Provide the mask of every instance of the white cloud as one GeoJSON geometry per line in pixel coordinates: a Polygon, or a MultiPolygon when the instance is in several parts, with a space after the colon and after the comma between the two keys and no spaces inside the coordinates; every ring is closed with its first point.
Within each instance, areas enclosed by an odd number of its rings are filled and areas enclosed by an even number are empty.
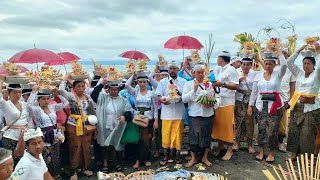
{"type": "MultiPolygon", "coordinates": [[[[33,48],[33,43],[39,48],[49,49],[56,52],[63,51],[70,51],[84,58],[107,59],[117,59],[119,54],[126,50],[135,49],[145,52],[151,59],[156,59],[159,52],[169,59],[182,59],[182,50],[169,50],[163,48],[163,44],[173,36],[185,34],[197,37],[203,44],[211,31],[214,35],[215,45],[214,53],[225,49],[235,53],[239,44],[232,42],[234,35],[243,32],[249,32],[256,35],[259,30],[266,26],[277,27],[282,39],[291,34],[289,30],[280,30],[281,23],[277,23],[279,19],[285,18],[294,24],[299,38],[298,42],[302,45],[304,36],[313,35],[319,35],[320,30],[319,17],[317,9],[320,4],[318,0],[313,0],[307,3],[288,1],[290,0],[278,1],[273,0],[267,1],[256,1],[252,0],[234,1],[200,0],[202,1],[180,0],[150,1],[146,0],[112,0],[108,1],[92,0],[59,0],[55,1],[43,0],[24,1],[20,0],[0,1],[0,60],[6,60],[18,52],[26,49],[33,48]]],[[[265,39],[264,35],[259,37],[261,41],[265,39]]],[[[279,34],[273,33],[274,37],[279,34]]]]}

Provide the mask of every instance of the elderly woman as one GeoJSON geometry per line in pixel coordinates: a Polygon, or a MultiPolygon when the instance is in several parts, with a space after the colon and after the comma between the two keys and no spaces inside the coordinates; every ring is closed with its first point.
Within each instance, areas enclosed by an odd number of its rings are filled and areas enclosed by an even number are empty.
{"type": "Polygon", "coordinates": [[[85,81],[73,81],[73,87],[74,93],[67,92],[65,89],[66,85],[66,81],[69,79],[70,75],[68,72],[65,76],[59,87],[59,93],[69,101],[71,114],[69,118],[68,117],[67,134],[69,147],[70,165],[70,170],[73,175],[69,178],[72,180],[78,179],[77,174],[77,169],[84,165],[84,175],[88,177],[93,175],[93,172],[89,170],[91,167],[91,155],[90,147],[94,132],[95,128],[89,125],[88,120],[89,115],[94,115],[96,114],[94,101],[92,100],[90,96],[84,93],[85,87],[85,81]],[[85,164],[81,164],[82,161],[85,164]]]}
{"type": "Polygon", "coordinates": [[[141,162],[143,162],[146,167],[151,166],[151,162],[149,161],[150,157],[151,149],[151,144],[153,133],[153,128],[156,129],[158,128],[158,118],[157,101],[153,91],[148,90],[147,87],[148,80],[148,76],[144,73],[137,74],[137,78],[138,84],[140,88],[135,88],[131,86],[133,79],[134,75],[131,76],[126,83],[126,87],[129,93],[135,96],[135,104],[136,110],[140,112],[140,114],[147,116],[149,119],[149,123],[147,127],[140,127],[140,140],[138,146],[137,158],[136,162],[132,168],[139,168],[141,162]]]}
{"type": "Polygon", "coordinates": [[[1,179],[8,180],[11,175],[13,171],[14,162],[12,156],[12,151],[4,149],[5,148],[0,148],[0,175],[1,179]]]}
{"type": "Polygon", "coordinates": [[[128,101],[124,98],[118,95],[119,91],[119,87],[120,81],[109,81],[105,78],[102,83],[96,86],[91,94],[92,99],[97,103],[97,115],[98,119],[97,130],[97,140],[98,144],[102,147],[103,155],[103,172],[108,172],[108,161],[112,155],[115,149],[116,153],[116,167],[117,171],[121,171],[123,169],[122,164],[122,152],[124,148],[124,144],[121,144],[121,139],[125,129],[126,125],[126,121],[131,120],[131,111],[132,109],[128,101]],[[103,87],[108,84],[109,85],[108,92],[102,91],[103,87]]]}
{"type": "Polygon", "coordinates": [[[280,97],[280,83],[286,71],[287,63],[283,55],[281,50],[277,46],[277,54],[273,53],[264,53],[264,72],[257,75],[253,83],[253,87],[247,111],[247,115],[250,116],[252,115],[252,111],[254,104],[257,109],[256,116],[257,114],[258,130],[258,142],[260,147],[260,151],[256,158],[258,160],[263,160],[265,149],[267,146],[269,149],[268,157],[266,159],[267,162],[274,162],[275,156],[274,150],[278,147],[278,137],[279,123],[281,119],[283,110],[281,108],[283,107],[283,103],[280,97]],[[280,63],[280,67],[278,71],[274,71],[276,64],[277,57],[278,56],[280,63]]]}
{"type": "MultiPolygon", "coordinates": [[[[18,84],[11,84],[7,87],[9,94],[9,101],[4,100],[1,92],[0,95],[0,108],[6,120],[6,125],[11,128],[5,130],[2,141],[3,139],[4,148],[8,149],[13,151],[13,156],[16,164],[18,160],[23,154],[25,149],[23,139],[23,132],[29,128],[34,128],[34,125],[31,118],[30,119],[29,109],[26,102],[20,101],[21,96],[22,92],[21,86],[18,84]]],[[[3,81],[0,77],[0,93],[3,86],[3,81]]]]}
{"type": "Polygon", "coordinates": [[[238,151],[240,147],[240,141],[244,134],[247,138],[248,148],[249,153],[255,153],[255,151],[252,145],[253,133],[254,125],[253,120],[253,116],[248,116],[247,114],[247,110],[253,84],[253,82],[256,76],[261,71],[253,71],[252,68],[252,57],[245,57],[241,59],[241,65],[239,69],[237,69],[240,78],[239,83],[239,88],[236,92],[235,113],[235,142],[233,148],[234,151],[238,151]]]}
{"type": "MultiPolygon", "coordinates": [[[[44,147],[43,156],[46,163],[49,169],[50,174],[54,175],[56,179],[60,179],[61,170],[60,159],[60,143],[64,141],[63,136],[59,142],[57,136],[59,131],[61,134],[65,128],[57,125],[57,119],[56,112],[68,106],[69,102],[61,95],[58,96],[63,103],[50,104],[51,98],[52,93],[48,90],[40,89],[38,91],[38,86],[34,86],[28,100],[28,104],[31,109],[31,113],[32,117],[36,120],[37,127],[41,128],[44,135],[44,147]]],[[[59,91],[56,89],[52,91],[59,91]]]]}
{"type": "Polygon", "coordinates": [[[304,45],[292,55],[288,60],[288,68],[297,79],[296,82],[296,90],[291,100],[291,120],[289,128],[287,146],[288,151],[292,152],[291,156],[288,157],[296,160],[297,154],[314,153],[316,135],[317,133],[317,127],[320,121],[318,116],[320,115],[320,99],[318,95],[319,91],[320,77],[320,65],[319,67],[320,59],[320,49],[319,44],[316,44],[317,54],[311,54],[303,58],[303,69],[300,69],[295,63],[296,58],[305,47],[304,45]],[[315,55],[317,58],[317,63],[316,60],[315,55]],[[316,63],[318,64],[316,68],[316,63]]]}
{"type": "Polygon", "coordinates": [[[215,105],[209,105],[203,104],[196,102],[199,97],[208,93],[213,90],[211,83],[205,84],[203,82],[205,75],[205,66],[201,64],[197,64],[194,68],[193,74],[195,78],[194,80],[186,82],[183,88],[182,99],[184,103],[188,103],[189,115],[189,138],[191,150],[191,160],[184,166],[188,168],[192,166],[198,162],[197,157],[198,152],[202,151],[204,152],[201,161],[208,166],[212,166],[212,163],[208,159],[208,154],[210,150],[211,134],[212,127],[213,125],[214,109],[218,108],[220,103],[220,98],[216,98],[217,101],[215,105]]]}

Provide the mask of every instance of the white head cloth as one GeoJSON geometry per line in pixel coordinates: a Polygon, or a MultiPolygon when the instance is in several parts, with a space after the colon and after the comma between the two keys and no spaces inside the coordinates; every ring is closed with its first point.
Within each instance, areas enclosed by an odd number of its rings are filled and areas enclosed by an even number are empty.
{"type": "Polygon", "coordinates": [[[218,57],[223,56],[231,57],[230,53],[227,51],[222,51],[218,53],[218,57]]]}
{"type": "Polygon", "coordinates": [[[40,128],[35,129],[31,128],[32,129],[28,129],[24,134],[24,141],[27,141],[34,138],[39,137],[43,137],[43,134],[40,128]]]}
{"type": "Polygon", "coordinates": [[[8,160],[12,158],[12,152],[9,150],[2,148],[0,148],[0,165],[7,161],[8,160]]]}
{"type": "Polygon", "coordinates": [[[168,63],[168,67],[175,67],[179,68],[179,66],[177,62],[175,61],[171,61],[168,63]]]}
{"type": "Polygon", "coordinates": [[[203,64],[196,64],[193,69],[195,71],[201,70],[205,70],[205,65],[203,64]]]}
{"type": "Polygon", "coordinates": [[[235,57],[231,59],[230,64],[233,64],[234,62],[241,61],[241,58],[237,57],[235,57]]]}

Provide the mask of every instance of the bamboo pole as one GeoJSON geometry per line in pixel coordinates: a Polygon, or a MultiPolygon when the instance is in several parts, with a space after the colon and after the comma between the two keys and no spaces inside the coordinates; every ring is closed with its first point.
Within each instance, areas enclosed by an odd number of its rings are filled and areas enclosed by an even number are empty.
{"type": "Polygon", "coordinates": [[[280,164],[278,165],[281,173],[284,178],[284,180],[288,180],[286,175],[285,174],[284,170],[283,169],[280,164]]]}
{"type": "Polygon", "coordinates": [[[316,179],[319,180],[320,178],[320,154],[319,152],[317,159],[316,170],[316,174],[315,172],[316,175],[316,179]]]}
{"type": "Polygon", "coordinates": [[[304,155],[301,155],[301,164],[302,162],[301,167],[302,165],[303,179],[306,180],[307,179],[306,174],[305,166],[304,155]]]}
{"type": "Polygon", "coordinates": [[[310,169],[311,167],[310,174],[310,178],[313,179],[313,174],[314,170],[313,172],[314,160],[314,154],[311,154],[311,165],[310,169]]]}
{"type": "Polygon", "coordinates": [[[300,165],[299,155],[297,158],[297,162],[299,175],[299,179],[301,180],[302,178],[301,170],[300,165]]]}
{"type": "Polygon", "coordinates": [[[266,177],[267,175],[268,180],[276,180],[269,170],[262,170],[262,172],[263,172],[266,177]]]}
{"type": "Polygon", "coordinates": [[[286,161],[286,165],[289,173],[290,179],[292,180],[293,178],[291,171],[292,171],[290,168],[288,161],[286,161]]]}
{"type": "Polygon", "coordinates": [[[273,169],[279,179],[279,180],[283,180],[282,179],[277,171],[275,167],[273,167],[273,169]]]}
{"type": "Polygon", "coordinates": [[[292,163],[292,161],[293,160],[289,159],[289,164],[291,168],[294,180],[298,180],[297,179],[296,173],[294,167],[292,163]]]}
{"type": "Polygon", "coordinates": [[[310,178],[309,174],[310,176],[309,171],[309,164],[308,155],[309,154],[305,153],[305,160],[306,164],[305,164],[307,176],[307,180],[308,179],[310,178]]]}

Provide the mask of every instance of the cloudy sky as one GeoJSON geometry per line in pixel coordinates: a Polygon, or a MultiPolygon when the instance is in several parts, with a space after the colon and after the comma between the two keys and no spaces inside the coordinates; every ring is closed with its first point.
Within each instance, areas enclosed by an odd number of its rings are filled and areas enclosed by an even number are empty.
{"type": "MultiPolygon", "coordinates": [[[[182,59],[182,51],[164,49],[163,44],[171,37],[184,34],[196,37],[203,43],[208,39],[208,34],[212,32],[216,43],[213,54],[215,54],[220,50],[227,50],[236,53],[239,44],[232,42],[234,35],[243,32],[249,32],[256,35],[259,30],[267,26],[278,29],[271,34],[283,38],[291,34],[291,30],[284,30],[280,28],[284,21],[277,23],[280,19],[284,18],[294,24],[298,35],[298,42],[301,46],[305,36],[320,35],[320,17],[319,12],[320,0],[311,0],[307,2],[287,0],[278,1],[274,0],[265,1],[249,0],[234,1],[200,0],[194,1],[186,0],[57,0],[0,0],[0,61],[7,60],[16,53],[23,50],[33,48],[34,44],[39,48],[48,49],[56,52],[63,51],[70,51],[83,58],[93,58],[98,60],[113,59],[119,59],[118,55],[124,51],[134,49],[144,52],[152,59],[157,59],[157,55],[161,53],[168,59],[182,59]]],[[[267,38],[262,32],[258,38],[263,41],[267,38]]]]}

